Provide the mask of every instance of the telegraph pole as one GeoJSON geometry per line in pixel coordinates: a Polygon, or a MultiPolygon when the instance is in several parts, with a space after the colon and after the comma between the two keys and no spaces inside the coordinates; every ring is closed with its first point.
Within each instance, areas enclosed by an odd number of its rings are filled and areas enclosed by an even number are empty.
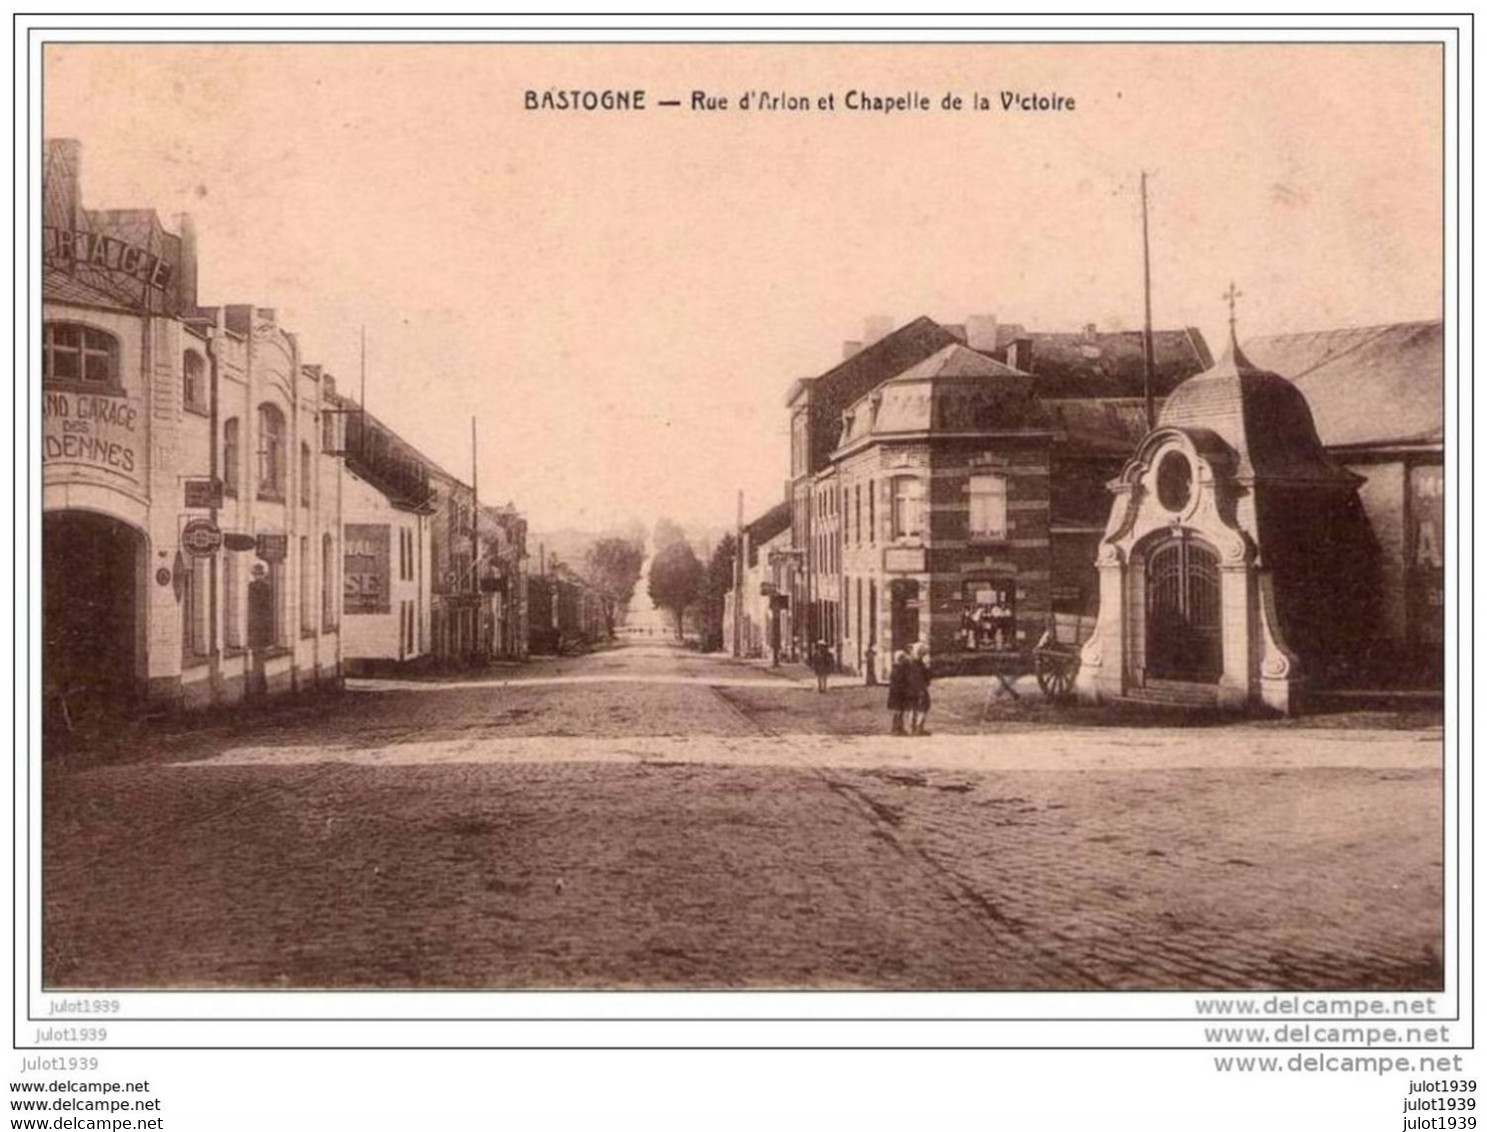
{"type": "Polygon", "coordinates": [[[1151,281],[1148,226],[1147,191],[1147,175],[1144,170],[1141,174],[1141,192],[1145,314],[1143,339],[1144,361],[1143,377],[1146,419],[1148,430],[1155,428],[1156,421],[1155,398],[1153,385],[1154,357],[1151,304],[1151,281]]]}
{"type": "Polygon", "coordinates": [[[743,595],[742,591],[743,563],[742,557],[743,543],[744,494],[741,488],[737,494],[737,508],[734,559],[733,645],[732,654],[735,658],[743,656],[741,645],[742,609],[743,595]]]}

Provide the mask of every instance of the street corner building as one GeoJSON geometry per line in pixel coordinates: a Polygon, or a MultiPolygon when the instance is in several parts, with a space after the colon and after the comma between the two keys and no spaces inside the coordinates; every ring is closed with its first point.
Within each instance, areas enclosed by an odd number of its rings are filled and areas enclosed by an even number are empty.
{"type": "MultiPolygon", "coordinates": [[[[894,651],[923,641],[940,666],[962,672],[991,671],[1027,652],[1056,614],[1092,620],[1100,598],[1094,556],[1109,504],[1104,484],[1117,473],[1146,429],[1143,398],[1143,344],[1139,332],[1039,332],[983,314],[948,326],[922,316],[892,331],[883,319],[870,319],[863,340],[844,343],[844,361],[820,376],[795,381],[786,397],[791,419],[791,541],[797,556],[786,573],[796,641],[826,639],[844,669],[886,678],[894,651]]],[[[1154,333],[1154,386],[1161,395],[1211,363],[1205,342],[1194,328],[1154,333]]]]}
{"type": "Polygon", "coordinates": [[[1443,517],[1442,324],[1416,323],[1255,339],[1252,350],[1292,378],[1256,364],[1234,340],[1220,363],[1180,385],[1165,402],[1158,422],[1110,487],[1115,497],[1098,556],[1101,595],[1098,627],[1083,649],[1077,687],[1088,700],[1144,696],[1192,705],[1297,713],[1313,691],[1380,688],[1439,690],[1442,670],[1444,562],[1439,535],[1443,517]]]}
{"type": "Polygon", "coordinates": [[[303,364],[296,339],[266,307],[198,305],[194,238],[188,217],[171,233],[152,209],[85,209],[80,194],[81,146],[70,139],[45,142],[41,362],[43,550],[43,672],[48,718],[71,722],[81,711],[157,705],[193,707],[336,683],[340,678],[340,464],[322,446],[324,383],[319,368],[303,364]]]}

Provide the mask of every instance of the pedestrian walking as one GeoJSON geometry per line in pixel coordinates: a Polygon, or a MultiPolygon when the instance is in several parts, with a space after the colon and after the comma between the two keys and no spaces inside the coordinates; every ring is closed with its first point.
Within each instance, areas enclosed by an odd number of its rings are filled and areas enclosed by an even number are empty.
{"type": "Polygon", "coordinates": [[[905,735],[904,718],[905,712],[910,710],[912,706],[909,687],[909,669],[910,665],[908,653],[900,649],[893,654],[893,660],[888,683],[888,705],[891,715],[891,733],[897,735],[905,735]]]}
{"type": "Polygon", "coordinates": [[[825,693],[828,689],[828,677],[833,667],[833,655],[824,640],[818,640],[812,655],[811,665],[816,675],[818,692],[825,693]]]}
{"type": "Polygon", "coordinates": [[[931,679],[930,664],[927,646],[922,641],[913,647],[907,664],[907,696],[910,702],[910,734],[929,735],[924,723],[931,704],[929,688],[931,679]]]}
{"type": "Polygon", "coordinates": [[[865,681],[865,686],[874,687],[879,684],[876,666],[876,647],[870,643],[866,649],[864,661],[865,681]]]}

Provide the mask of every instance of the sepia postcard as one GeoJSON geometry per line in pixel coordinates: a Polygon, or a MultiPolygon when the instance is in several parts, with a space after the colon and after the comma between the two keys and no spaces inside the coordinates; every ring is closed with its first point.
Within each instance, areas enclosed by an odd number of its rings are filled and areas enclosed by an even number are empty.
{"type": "MultiPolygon", "coordinates": [[[[40,133],[32,144],[34,302],[27,390],[38,489],[39,979],[42,1028],[99,1023],[93,1003],[171,991],[794,992],[784,1013],[851,1011],[862,992],[962,992],[882,1007],[922,1015],[1149,1016],[1121,992],[1165,992],[1150,1017],[1235,995],[1371,994],[1424,1022],[1453,985],[1456,898],[1445,882],[1455,763],[1445,734],[1455,484],[1448,486],[1447,128],[1442,43],[1409,41],[885,42],[842,34],[837,42],[51,41],[40,48],[40,133]]],[[[658,1010],[728,1014],[751,999],[671,995],[658,1010]]]]}

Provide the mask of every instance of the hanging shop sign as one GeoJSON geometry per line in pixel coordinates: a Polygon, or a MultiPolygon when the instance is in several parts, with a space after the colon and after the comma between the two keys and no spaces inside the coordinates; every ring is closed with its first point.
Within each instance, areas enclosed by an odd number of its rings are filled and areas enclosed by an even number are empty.
{"type": "Polygon", "coordinates": [[[225,532],[222,545],[228,550],[238,552],[255,550],[257,546],[257,540],[255,536],[248,534],[236,532],[225,532]]]}
{"type": "Polygon", "coordinates": [[[185,500],[185,507],[189,509],[221,509],[224,500],[222,480],[215,478],[202,478],[184,480],[185,500]]]}
{"type": "Polygon", "coordinates": [[[288,542],[288,536],[283,534],[258,534],[256,542],[256,556],[266,562],[283,562],[287,556],[288,542]]]}
{"type": "Polygon", "coordinates": [[[187,522],[181,532],[180,540],[182,548],[193,557],[208,557],[216,553],[223,545],[223,533],[211,520],[203,518],[194,518],[187,522]]]}

